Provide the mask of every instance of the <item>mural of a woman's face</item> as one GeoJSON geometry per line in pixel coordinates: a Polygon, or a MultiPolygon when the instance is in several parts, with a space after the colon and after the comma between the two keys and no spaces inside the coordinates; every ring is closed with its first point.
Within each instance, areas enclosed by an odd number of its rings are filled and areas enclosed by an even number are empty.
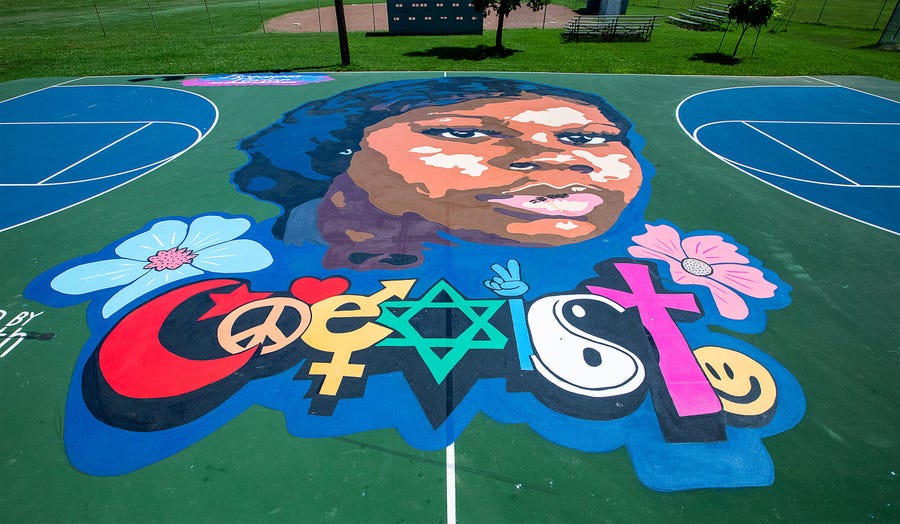
{"type": "Polygon", "coordinates": [[[526,94],[516,97],[477,99],[450,105],[414,109],[366,128],[358,153],[354,155],[347,174],[368,193],[371,204],[395,216],[411,211],[462,234],[479,231],[517,242],[557,245],[594,238],[609,229],[639,190],[642,180],[641,166],[624,141],[624,133],[596,107],[561,97],[526,94]]]}

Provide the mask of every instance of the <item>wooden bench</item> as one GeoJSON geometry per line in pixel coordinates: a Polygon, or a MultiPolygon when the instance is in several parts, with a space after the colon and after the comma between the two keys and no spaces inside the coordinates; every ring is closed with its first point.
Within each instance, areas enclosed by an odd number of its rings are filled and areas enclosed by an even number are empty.
{"type": "Polygon", "coordinates": [[[625,39],[649,41],[655,22],[656,16],[624,15],[582,15],[571,19],[564,27],[563,36],[564,40],[577,41],[584,39],[599,40],[612,40],[625,39]]]}

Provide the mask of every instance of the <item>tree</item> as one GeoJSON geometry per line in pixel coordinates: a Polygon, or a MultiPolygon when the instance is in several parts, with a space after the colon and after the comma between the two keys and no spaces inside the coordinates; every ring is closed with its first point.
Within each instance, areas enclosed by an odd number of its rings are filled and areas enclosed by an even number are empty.
{"type": "Polygon", "coordinates": [[[343,0],[335,0],[334,2],[339,40],[339,46],[342,66],[348,66],[350,63],[348,36],[343,0]]]}
{"type": "MultiPolygon", "coordinates": [[[[505,18],[513,11],[517,9],[521,6],[522,0],[471,0],[475,10],[480,11],[483,16],[487,17],[491,11],[498,14],[498,22],[495,41],[495,49],[499,51],[503,50],[502,39],[502,33],[505,18]]],[[[550,3],[550,0],[526,0],[526,5],[534,11],[538,11],[550,3]]]]}
{"type": "Polygon", "coordinates": [[[728,15],[729,19],[741,27],[741,32],[733,52],[732,57],[736,56],[738,48],[747,30],[751,27],[760,30],[762,26],[767,25],[770,19],[775,15],[777,8],[782,2],[779,0],[735,0],[730,6],[728,15]]]}

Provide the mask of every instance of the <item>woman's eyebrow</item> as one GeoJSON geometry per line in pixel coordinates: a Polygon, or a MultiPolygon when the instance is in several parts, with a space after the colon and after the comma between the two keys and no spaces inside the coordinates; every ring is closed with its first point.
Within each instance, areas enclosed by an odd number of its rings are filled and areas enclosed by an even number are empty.
{"type": "Polygon", "coordinates": [[[429,116],[433,118],[425,121],[440,121],[446,119],[467,119],[479,121],[483,121],[487,119],[493,118],[494,117],[489,117],[477,115],[467,115],[452,113],[430,113],[429,116]]]}
{"type": "MultiPolygon", "coordinates": [[[[592,122],[576,130],[580,132],[587,132],[598,133],[606,135],[618,135],[623,133],[622,129],[612,124],[605,124],[592,122]]],[[[559,131],[561,133],[572,132],[569,130],[564,129],[559,131]]]]}

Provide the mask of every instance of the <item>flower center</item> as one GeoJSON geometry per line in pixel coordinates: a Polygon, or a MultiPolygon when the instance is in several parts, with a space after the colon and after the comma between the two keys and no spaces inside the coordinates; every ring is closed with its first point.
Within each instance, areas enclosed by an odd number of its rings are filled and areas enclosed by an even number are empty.
{"type": "Polygon", "coordinates": [[[155,269],[156,271],[171,270],[176,269],[185,264],[190,264],[197,254],[186,248],[173,247],[167,250],[161,250],[155,255],[148,257],[148,263],[143,269],[155,269]]]}
{"type": "Polygon", "coordinates": [[[682,268],[689,273],[696,276],[707,276],[713,273],[713,269],[711,265],[701,260],[692,258],[687,258],[681,261],[682,268]]]}

